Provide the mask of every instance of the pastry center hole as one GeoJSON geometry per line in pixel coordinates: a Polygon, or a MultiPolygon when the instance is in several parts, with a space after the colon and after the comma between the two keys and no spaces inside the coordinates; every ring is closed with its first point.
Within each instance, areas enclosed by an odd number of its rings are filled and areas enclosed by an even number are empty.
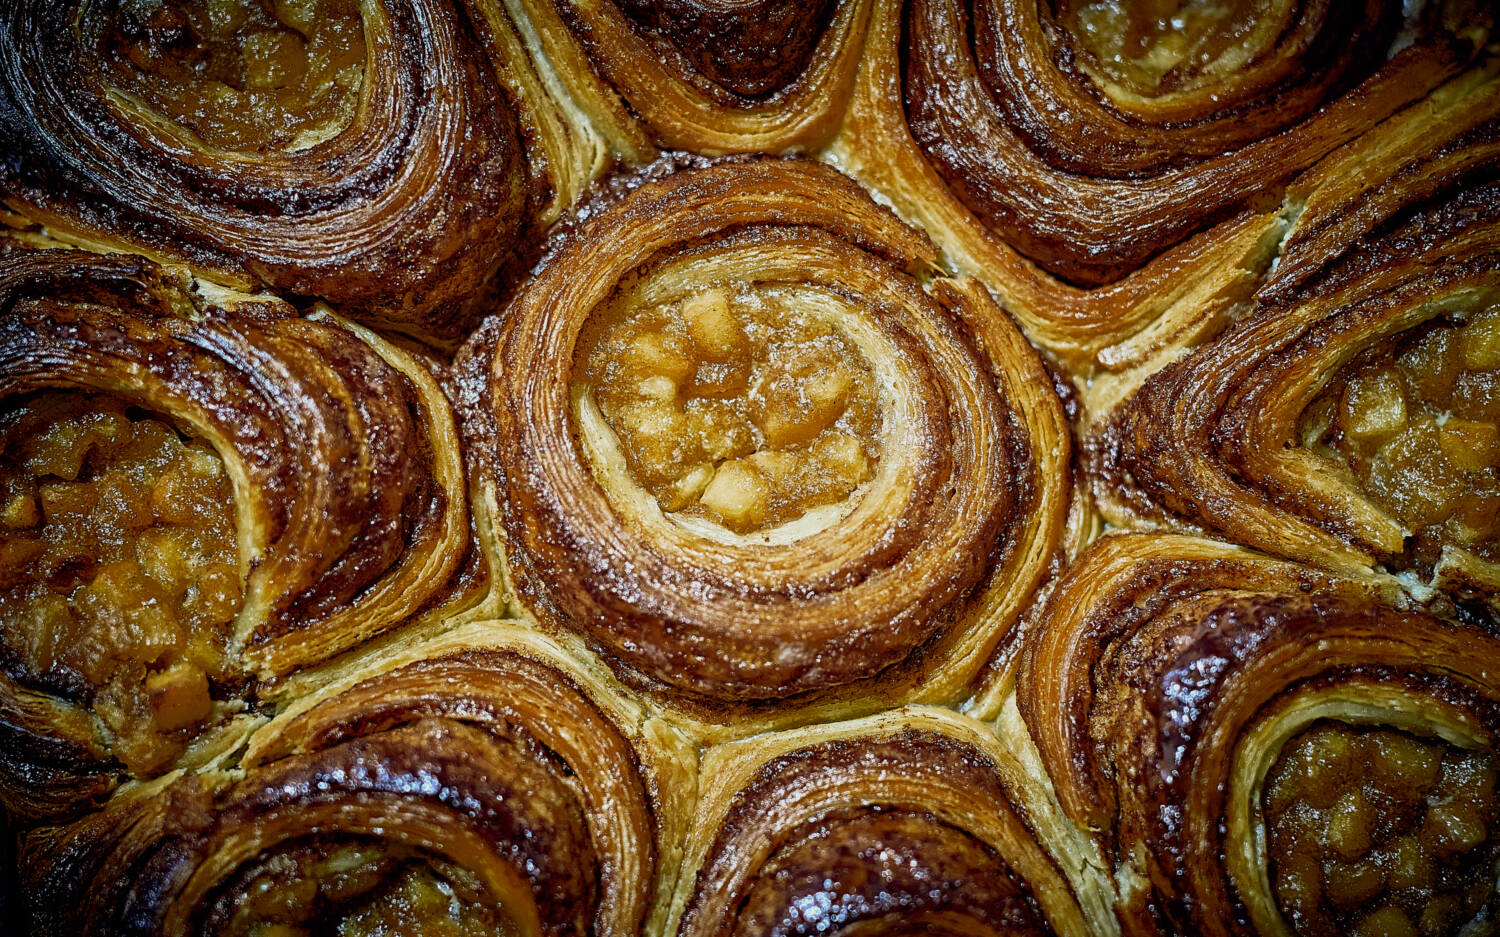
{"type": "Polygon", "coordinates": [[[0,411],[0,532],[0,636],[22,679],[91,703],[94,711],[114,734],[113,753],[136,773],[150,772],[180,751],[211,711],[210,683],[226,675],[226,646],[242,596],[232,485],[218,454],[203,442],[185,438],[165,418],[138,409],[117,398],[58,391],[19,398],[0,411]]]}
{"type": "Polygon", "coordinates": [[[357,0],[100,0],[89,5],[81,22],[85,47],[92,46],[108,83],[214,146],[240,151],[296,150],[336,135],[355,114],[364,78],[365,38],[357,0]]]}
{"type": "Polygon", "coordinates": [[[1144,97],[1198,88],[1221,79],[1272,46],[1292,12],[1287,3],[1214,0],[1098,0],[1091,2],[1056,0],[1054,10],[1059,23],[1069,32],[1086,68],[1100,80],[1144,97]]]}
{"type": "Polygon", "coordinates": [[[1492,835],[1500,810],[1495,784],[1500,761],[1493,752],[1467,750],[1397,730],[1322,721],[1288,743],[1267,778],[1263,796],[1273,889],[1287,922],[1298,935],[1454,935],[1486,907],[1494,911],[1500,842],[1492,835]]]}
{"type": "Polygon", "coordinates": [[[236,902],[221,933],[228,937],[404,937],[409,934],[430,937],[512,937],[520,932],[471,872],[443,859],[408,847],[355,838],[320,838],[297,843],[264,859],[228,899],[236,902]]]}
{"type": "Polygon", "coordinates": [[[795,299],[770,290],[738,291],[712,287],[667,305],[602,311],[579,345],[585,377],[606,422],[617,436],[631,474],[664,511],[704,517],[739,534],[769,528],[795,519],[814,508],[843,501],[874,475],[881,423],[877,385],[871,366],[850,336],[826,319],[799,308],[795,299]]]}
{"type": "Polygon", "coordinates": [[[1467,320],[1438,319],[1365,350],[1339,370],[1304,412],[1299,427],[1304,445],[1348,468],[1362,491],[1414,532],[1411,563],[1429,573],[1447,544],[1465,548],[1488,560],[1500,560],[1500,518],[1494,508],[1500,497],[1500,320],[1500,306],[1474,314],[1467,320]]]}

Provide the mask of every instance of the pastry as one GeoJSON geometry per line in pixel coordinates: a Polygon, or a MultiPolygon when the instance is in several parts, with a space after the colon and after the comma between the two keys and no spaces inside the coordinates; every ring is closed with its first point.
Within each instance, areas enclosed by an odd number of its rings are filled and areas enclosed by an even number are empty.
{"type": "Polygon", "coordinates": [[[578,631],[631,681],[722,719],[842,695],[841,710],[906,696],[919,677],[927,698],[950,702],[982,659],[1010,637],[1019,603],[1067,541],[1070,480],[1063,417],[1041,362],[975,283],[938,278],[925,291],[914,276],[931,273],[932,247],[842,176],[810,162],[761,160],[687,168],[634,189],[567,236],[507,310],[488,376],[488,414],[496,423],[494,443],[471,453],[500,475],[511,574],[524,603],[543,624],[578,631]]]}
{"type": "Polygon", "coordinates": [[[268,285],[284,295],[319,296],[374,324],[452,345],[476,318],[473,300],[496,267],[514,258],[530,234],[557,216],[601,158],[590,134],[565,122],[502,6],[430,2],[363,5],[341,0],[276,5],[28,3],[9,4],[4,14],[0,126],[7,152],[0,183],[6,205],[76,243],[186,263],[230,286],[268,285]]]}
{"type": "Polygon", "coordinates": [[[446,398],[418,358],[327,312],[301,316],[282,301],[223,293],[210,301],[146,258],[8,246],[0,254],[0,396],[4,402],[5,591],[1,598],[7,659],[3,702],[13,736],[3,780],[8,812],[35,818],[96,800],[117,773],[144,779],[168,769],[207,729],[244,726],[244,684],[252,677],[268,679],[324,659],[429,610],[438,616],[472,601],[483,582],[475,568],[457,432],[446,398]],[[37,771],[53,775],[45,786],[31,784],[37,771]]]}
{"type": "Polygon", "coordinates": [[[784,0],[19,0],[0,11],[0,849],[0,915],[29,937],[237,934],[252,937],[994,934],[1475,937],[1500,915],[1500,436],[1500,67],[1492,2],[1257,3],[784,0]]]}
{"type": "Polygon", "coordinates": [[[1256,555],[1242,548],[1187,537],[1128,534],[1102,537],[1059,584],[1030,645],[1015,698],[1066,815],[1094,835],[1119,886],[1115,907],[1126,934],[1447,933],[1494,915],[1496,843],[1487,833],[1500,815],[1496,793],[1497,639],[1483,628],[1392,608],[1402,595],[1395,584],[1348,579],[1256,555]]]}

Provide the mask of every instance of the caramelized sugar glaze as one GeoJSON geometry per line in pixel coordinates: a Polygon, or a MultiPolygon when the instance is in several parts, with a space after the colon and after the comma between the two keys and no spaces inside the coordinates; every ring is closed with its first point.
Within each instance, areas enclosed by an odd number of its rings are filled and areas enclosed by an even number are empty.
{"type": "Polygon", "coordinates": [[[1500,695],[1492,664],[1500,647],[1486,630],[1391,610],[1395,584],[1325,573],[1221,543],[1197,538],[1120,534],[1098,540],[1065,577],[1047,606],[1021,674],[1015,700],[1056,788],[1062,810],[1094,835],[1104,861],[1120,884],[1115,906],[1129,929],[1144,933],[1375,933],[1452,934],[1483,927],[1495,912],[1495,736],[1500,695]]]}
{"type": "Polygon", "coordinates": [[[187,263],[241,287],[263,282],[285,294],[325,298],[372,322],[439,343],[456,344],[476,316],[468,301],[486,277],[520,250],[522,234],[556,212],[546,204],[550,185],[567,186],[568,158],[528,154],[526,148],[557,149],[542,116],[554,105],[537,89],[531,64],[516,46],[509,22],[437,2],[367,4],[344,0],[202,2],[198,0],[81,0],[63,4],[41,1],[9,4],[4,12],[3,130],[11,156],[0,171],[4,203],[70,239],[187,263]]]}
{"type": "Polygon", "coordinates": [[[646,922],[659,849],[674,840],[695,778],[682,750],[670,748],[671,732],[635,721],[640,713],[534,637],[519,636],[520,650],[490,646],[502,633],[481,624],[362,659],[337,684],[319,690],[259,730],[236,768],[191,773],[113,801],[106,809],[32,839],[26,884],[38,899],[34,910],[42,933],[120,933],[142,925],[166,933],[271,935],[526,934],[638,934],[646,922]]]}
{"type": "Polygon", "coordinates": [[[95,0],[17,3],[0,14],[0,193],[20,234],[0,252],[0,666],[0,804],[25,834],[18,863],[38,934],[665,934],[1474,935],[1497,919],[1497,747],[1494,367],[1497,93],[1490,4],[837,0],[807,4],[526,0],[95,0]],[[60,239],[154,257],[34,250],[60,239]],[[625,171],[580,194],[616,158],[625,171]]]}
{"type": "Polygon", "coordinates": [[[1065,520],[1066,473],[1043,480],[1038,465],[1066,465],[1066,450],[1041,449],[1039,432],[1062,418],[1042,366],[971,282],[940,280],[929,293],[915,277],[932,258],[930,245],[838,174],[808,162],[764,160],[688,168],[632,191],[564,242],[509,310],[488,374],[489,413],[498,431],[491,467],[500,471],[515,580],[542,618],[582,633],[625,675],[724,721],[758,703],[801,692],[809,701],[913,659],[918,649],[993,646],[1008,635],[1016,606],[992,591],[1009,576],[1037,576],[1065,520]],[[960,337],[959,319],[983,324],[977,343],[960,337]],[[1020,509],[1021,504],[1043,504],[1040,518],[1020,509]],[[613,245],[632,231],[629,252],[613,245]]]}

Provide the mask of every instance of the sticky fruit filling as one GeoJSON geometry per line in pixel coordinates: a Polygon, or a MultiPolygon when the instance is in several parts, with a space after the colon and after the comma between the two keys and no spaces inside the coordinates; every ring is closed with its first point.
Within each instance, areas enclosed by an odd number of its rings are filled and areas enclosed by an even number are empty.
{"type": "Polygon", "coordinates": [[[261,152],[299,149],[336,135],[355,114],[364,82],[365,38],[358,0],[97,0],[89,5],[81,22],[85,42],[94,45],[106,79],[116,92],[138,101],[211,145],[231,150],[261,152]]]}
{"type": "Polygon", "coordinates": [[[1354,937],[1455,934],[1482,912],[1493,915],[1497,907],[1496,876],[1500,869],[1500,838],[1493,836],[1500,809],[1496,788],[1500,759],[1493,751],[1472,751],[1392,728],[1358,726],[1322,720],[1286,744],[1266,780],[1262,794],[1272,886],[1286,922],[1297,935],[1345,934],[1354,937]]]}
{"type": "Polygon", "coordinates": [[[1460,319],[1438,319],[1366,349],[1340,369],[1303,413],[1299,427],[1304,445],[1347,468],[1362,491],[1411,531],[1409,554],[1396,561],[1429,574],[1446,545],[1462,548],[1488,561],[1500,560],[1500,350],[1500,307],[1460,319]]]}
{"type": "Polygon", "coordinates": [[[742,535],[792,521],[814,508],[843,501],[875,474],[881,424],[876,382],[870,366],[853,340],[834,324],[800,309],[793,299],[769,290],[735,292],[714,286],[670,305],[602,311],[579,345],[584,377],[608,426],[615,433],[632,476],[666,512],[706,518],[742,535]]]}
{"type": "Polygon", "coordinates": [[[0,625],[8,666],[15,678],[88,704],[110,732],[113,753],[131,772],[150,773],[178,754],[213,712],[213,685],[227,676],[226,647],[243,596],[232,485],[219,455],[206,443],[186,437],[168,419],[108,396],[54,390],[8,402],[0,416],[5,453],[0,459],[0,625]]]}

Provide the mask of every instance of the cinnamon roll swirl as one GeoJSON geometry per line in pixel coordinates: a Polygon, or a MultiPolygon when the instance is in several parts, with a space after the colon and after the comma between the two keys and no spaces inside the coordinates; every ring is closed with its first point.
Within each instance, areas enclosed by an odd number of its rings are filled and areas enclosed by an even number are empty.
{"type": "Polygon", "coordinates": [[[551,192],[571,197],[602,157],[585,153],[541,80],[508,18],[493,11],[472,17],[463,5],[431,0],[206,3],[201,0],[28,2],[7,4],[0,27],[0,195],[7,206],[69,241],[179,261],[238,289],[261,283],[287,294],[324,298],[359,318],[425,339],[453,345],[472,323],[470,298],[536,225],[554,219],[560,209],[551,192]]]}
{"type": "Polygon", "coordinates": [[[1102,506],[1114,519],[1195,525],[1262,549],[1339,569],[1379,567],[1408,574],[1462,602],[1494,603],[1500,579],[1495,513],[1500,465],[1491,440],[1497,418],[1496,304],[1500,291],[1500,227],[1494,173],[1500,165],[1500,85],[1485,79],[1486,96],[1463,95],[1439,135],[1424,121],[1397,122],[1361,147],[1364,162],[1392,166],[1390,179],[1372,184],[1348,178],[1341,159],[1313,171],[1292,189],[1305,207],[1288,238],[1281,262],[1261,286],[1246,317],[1209,343],[1154,375],[1114,410],[1092,444],[1102,506]]]}
{"type": "Polygon", "coordinates": [[[1039,842],[1008,794],[1021,769],[999,739],[977,724],[940,709],[910,708],[863,720],[726,744],[707,752],[702,771],[718,781],[699,804],[677,897],[678,935],[947,934],[1085,934],[1094,932],[1057,863],[1039,842]]]}
{"type": "Polygon", "coordinates": [[[506,642],[501,627],[476,626],[361,663],[257,732],[238,766],[166,779],[74,824],[35,831],[24,843],[28,898],[38,934],[427,934],[638,934],[651,915],[660,864],[675,859],[672,819],[659,815],[693,787],[691,753],[668,748],[671,730],[658,729],[534,637],[506,642]]]}
{"type": "Polygon", "coordinates": [[[523,601],[543,621],[577,631],[635,682],[704,712],[737,713],[850,689],[843,705],[861,706],[908,691],[920,660],[928,698],[954,698],[990,649],[1006,640],[1022,601],[1071,542],[1069,429],[1046,369],[977,283],[938,278],[928,292],[912,276],[930,268],[932,247],[833,170],[798,161],[763,160],[684,169],[635,189],[572,233],[505,314],[503,341],[493,356],[488,391],[497,447],[484,468],[502,472],[509,557],[523,601]]]}
{"type": "Polygon", "coordinates": [[[815,150],[837,133],[852,90],[870,7],[869,0],[819,0],[802,4],[779,0],[727,4],[689,0],[577,3],[558,0],[522,0],[529,18],[576,99],[621,151],[640,160],[652,144],[710,154],[815,150]]]}
{"type": "Polygon", "coordinates": [[[1123,368],[1186,331],[1193,334],[1230,313],[1268,267],[1285,221],[1281,191],[1296,173],[1432,92],[1473,62],[1494,26],[1494,11],[1464,2],[1427,4],[1409,15],[1402,3],[1170,4],[893,1],[877,4],[847,132],[834,155],[932,233],[959,270],[983,277],[1034,338],[1081,368],[1123,368]]]}
{"type": "Polygon", "coordinates": [[[146,778],[165,770],[207,727],[239,721],[247,679],[274,676],[321,660],[412,617],[472,602],[482,585],[464,572],[470,537],[458,436],[445,397],[419,361],[370,333],[325,313],[304,319],[275,299],[201,290],[141,257],[5,247],[0,248],[0,479],[5,537],[0,557],[6,751],[3,791],[7,808],[24,817],[97,798],[120,773],[146,778]]]}
{"type": "Polygon", "coordinates": [[[1452,934],[1481,932],[1495,919],[1500,852],[1497,730],[1500,726],[1500,687],[1493,664],[1500,659],[1500,641],[1483,629],[1397,609],[1385,601],[1401,595],[1391,584],[1338,577],[1219,543],[1176,536],[1117,535],[1098,541],[1066,575],[1048,604],[1027,654],[1016,698],[1065,813],[1096,836],[1119,885],[1117,910],[1128,934],[1452,934]]]}

